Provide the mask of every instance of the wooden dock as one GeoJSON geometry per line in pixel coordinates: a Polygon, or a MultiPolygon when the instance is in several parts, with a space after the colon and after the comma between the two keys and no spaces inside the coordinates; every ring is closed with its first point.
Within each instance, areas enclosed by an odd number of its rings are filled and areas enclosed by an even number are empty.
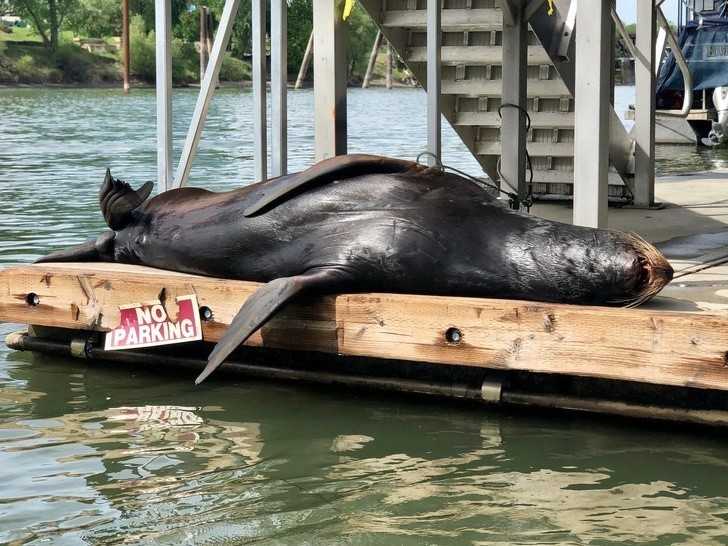
{"type": "MultiPolygon", "coordinates": [[[[426,364],[443,368],[479,370],[490,373],[605,381],[610,384],[611,403],[619,403],[619,383],[668,389],[667,399],[675,399],[675,392],[710,393],[713,399],[728,390],[728,314],[577,306],[492,299],[369,293],[308,298],[288,306],[251,338],[246,345],[293,351],[302,351],[426,364]]],[[[84,332],[105,332],[119,325],[119,306],[160,300],[163,304],[179,295],[196,294],[200,306],[211,309],[212,319],[202,322],[204,341],[218,341],[242,303],[258,287],[256,283],[215,279],[141,267],[100,263],[21,265],[0,270],[0,321],[84,332]]],[[[727,407],[700,421],[728,423],[727,407]]],[[[681,410],[691,410],[681,401],[681,410]]]]}

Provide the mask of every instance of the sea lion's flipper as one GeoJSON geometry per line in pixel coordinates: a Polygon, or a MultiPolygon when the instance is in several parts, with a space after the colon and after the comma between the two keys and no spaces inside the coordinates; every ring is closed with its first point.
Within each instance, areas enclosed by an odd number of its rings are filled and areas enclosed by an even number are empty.
{"type": "Polygon", "coordinates": [[[137,190],[133,190],[129,184],[121,180],[112,178],[109,168],[107,169],[105,178],[102,184],[99,196],[101,209],[108,226],[114,230],[118,230],[122,229],[126,226],[131,212],[142,204],[150,195],[154,185],[151,181],[145,183],[142,187],[137,190]]]}
{"type": "Polygon", "coordinates": [[[60,262],[96,262],[113,261],[113,255],[115,232],[107,230],[96,238],[76,246],[61,250],[55,251],[47,255],[36,260],[34,263],[60,262]]]}
{"type": "Polygon", "coordinates": [[[208,358],[207,366],[197,378],[194,384],[199,384],[207,378],[236,348],[247,340],[250,336],[267,322],[275,312],[291,299],[303,291],[307,291],[322,285],[330,289],[336,278],[332,270],[317,270],[297,276],[276,279],[262,286],[247,299],[231,323],[224,336],[217,344],[208,358]]]}
{"type": "Polygon", "coordinates": [[[290,176],[272,185],[270,190],[266,192],[243,212],[246,217],[252,216],[296,191],[304,188],[361,175],[381,173],[386,174],[405,172],[421,167],[416,162],[366,154],[350,154],[324,160],[301,172],[290,176]]]}

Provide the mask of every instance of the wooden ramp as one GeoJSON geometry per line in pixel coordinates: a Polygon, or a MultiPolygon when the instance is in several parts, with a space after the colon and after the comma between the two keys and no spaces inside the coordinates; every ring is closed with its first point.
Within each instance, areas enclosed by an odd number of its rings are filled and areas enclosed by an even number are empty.
{"type": "MultiPolygon", "coordinates": [[[[288,306],[249,340],[248,345],[288,350],[321,352],[349,356],[448,365],[500,372],[524,372],[625,382],[701,391],[728,391],[728,315],[670,311],[577,306],[491,299],[369,293],[310,298],[288,306]]],[[[119,325],[119,306],[135,303],[174,301],[175,296],[196,293],[199,304],[212,310],[212,320],[203,321],[204,341],[218,341],[244,300],[258,287],[256,283],[222,280],[134,266],[99,264],[49,264],[23,265],[0,270],[0,321],[84,331],[107,331],[119,325]]]]}

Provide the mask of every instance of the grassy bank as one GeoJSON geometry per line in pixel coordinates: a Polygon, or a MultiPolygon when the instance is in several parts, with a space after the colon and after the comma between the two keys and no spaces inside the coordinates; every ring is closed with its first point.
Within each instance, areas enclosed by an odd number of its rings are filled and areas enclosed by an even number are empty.
{"type": "MultiPolygon", "coordinates": [[[[13,28],[11,32],[0,31],[0,84],[73,84],[94,86],[119,82],[121,78],[121,65],[118,51],[111,49],[105,52],[89,52],[72,41],[72,33],[63,33],[60,46],[56,52],[51,52],[43,46],[39,36],[35,35],[29,28],[13,28]]],[[[155,43],[154,32],[146,33],[141,25],[131,25],[131,80],[144,84],[153,84],[155,79],[155,43]]],[[[173,64],[173,81],[175,85],[185,85],[199,82],[199,57],[194,45],[175,39],[172,44],[173,64]]],[[[220,81],[240,82],[250,78],[250,64],[226,54],[220,73],[220,81]]]]}
{"type": "Polygon", "coordinates": [[[27,29],[14,29],[13,33],[0,32],[0,83],[25,83],[30,84],[63,83],[76,84],[74,83],[97,84],[119,81],[120,75],[117,60],[112,56],[93,54],[72,43],[63,43],[54,54],[47,50],[40,41],[28,33],[27,29]]]}

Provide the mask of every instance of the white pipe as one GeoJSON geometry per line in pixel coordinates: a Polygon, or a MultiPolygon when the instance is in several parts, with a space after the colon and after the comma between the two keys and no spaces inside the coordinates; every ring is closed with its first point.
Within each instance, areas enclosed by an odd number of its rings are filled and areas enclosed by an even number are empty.
{"type": "Polygon", "coordinates": [[[681,49],[678,44],[677,39],[669,25],[661,8],[657,8],[656,12],[658,23],[666,32],[666,40],[676,60],[676,62],[682,74],[684,83],[684,94],[683,105],[681,111],[676,113],[660,111],[661,116],[677,117],[684,118],[688,116],[692,107],[693,99],[693,82],[689,67],[681,49]]]}

